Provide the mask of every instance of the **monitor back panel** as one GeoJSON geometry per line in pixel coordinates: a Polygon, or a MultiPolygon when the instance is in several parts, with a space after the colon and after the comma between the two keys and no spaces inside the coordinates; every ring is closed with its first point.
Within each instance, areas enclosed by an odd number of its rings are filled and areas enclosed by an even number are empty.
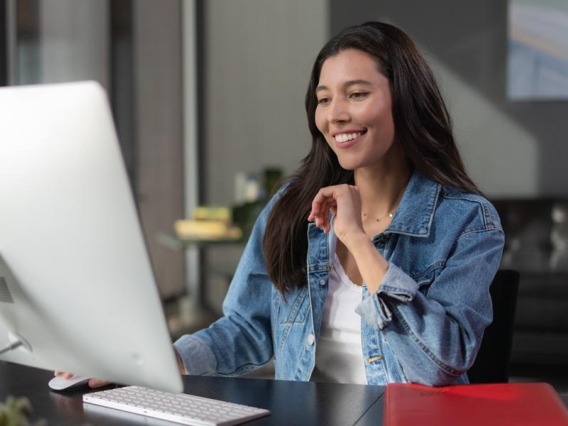
{"type": "Polygon", "coordinates": [[[127,384],[139,384],[174,391],[181,391],[181,383],[169,334],[115,130],[106,94],[96,82],[73,83],[4,88],[0,89],[0,193],[2,209],[0,222],[0,347],[19,339],[27,343],[18,349],[0,355],[1,359],[44,368],[71,371],[127,384]]]}

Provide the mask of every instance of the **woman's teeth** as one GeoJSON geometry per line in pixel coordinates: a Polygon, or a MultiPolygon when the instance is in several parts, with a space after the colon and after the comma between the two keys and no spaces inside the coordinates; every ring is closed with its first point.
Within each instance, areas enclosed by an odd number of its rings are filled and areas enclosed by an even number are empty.
{"type": "Polygon", "coordinates": [[[343,143],[351,140],[361,136],[363,134],[360,132],[356,132],[354,133],[347,133],[335,135],[334,139],[335,137],[336,142],[343,143]]]}

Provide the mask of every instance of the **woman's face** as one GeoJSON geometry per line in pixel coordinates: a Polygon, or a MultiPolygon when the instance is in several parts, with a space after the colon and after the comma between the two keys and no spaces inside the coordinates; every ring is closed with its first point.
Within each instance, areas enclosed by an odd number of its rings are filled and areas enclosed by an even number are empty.
{"type": "Polygon", "coordinates": [[[338,158],[339,162],[344,169],[353,170],[361,168],[370,168],[393,165],[390,160],[401,159],[401,153],[391,149],[394,142],[395,132],[391,107],[391,92],[388,79],[380,72],[376,59],[361,50],[347,49],[325,60],[321,69],[319,82],[316,89],[317,105],[315,115],[316,125],[338,158]]]}

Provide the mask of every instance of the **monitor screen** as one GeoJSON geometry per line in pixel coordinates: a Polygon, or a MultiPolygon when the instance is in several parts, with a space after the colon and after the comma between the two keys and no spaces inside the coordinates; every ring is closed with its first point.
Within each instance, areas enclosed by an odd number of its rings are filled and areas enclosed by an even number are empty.
{"type": "Polygon", "coordinates": [[[2,210],[0,217],[0,359],[45,369],[67,371],[123,384],[147,386],[173,392],[182,392],[182,384],[163,310],[114,126],[106,93],[96,81],[0,88],[0,189],[2,210]]]}

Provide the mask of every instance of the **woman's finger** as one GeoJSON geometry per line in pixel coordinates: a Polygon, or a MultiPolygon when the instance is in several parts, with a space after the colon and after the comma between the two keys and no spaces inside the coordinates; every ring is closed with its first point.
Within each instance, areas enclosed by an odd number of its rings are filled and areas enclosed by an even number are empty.
{"type": "Polygon", "coordinates": [[[94,388],[96,388],[108,385],[110,382],[104,380],[93,378],[91,379],[90,379],[88,383],[89,387],[94,388]]]}
{"type": "Polygon", "coordinates": [[[74,374],[69,372],[55,371],[54,372],[54,376],[58,377],[61,376],[66,379],[70,379],[74,377],[74,374]]]}

